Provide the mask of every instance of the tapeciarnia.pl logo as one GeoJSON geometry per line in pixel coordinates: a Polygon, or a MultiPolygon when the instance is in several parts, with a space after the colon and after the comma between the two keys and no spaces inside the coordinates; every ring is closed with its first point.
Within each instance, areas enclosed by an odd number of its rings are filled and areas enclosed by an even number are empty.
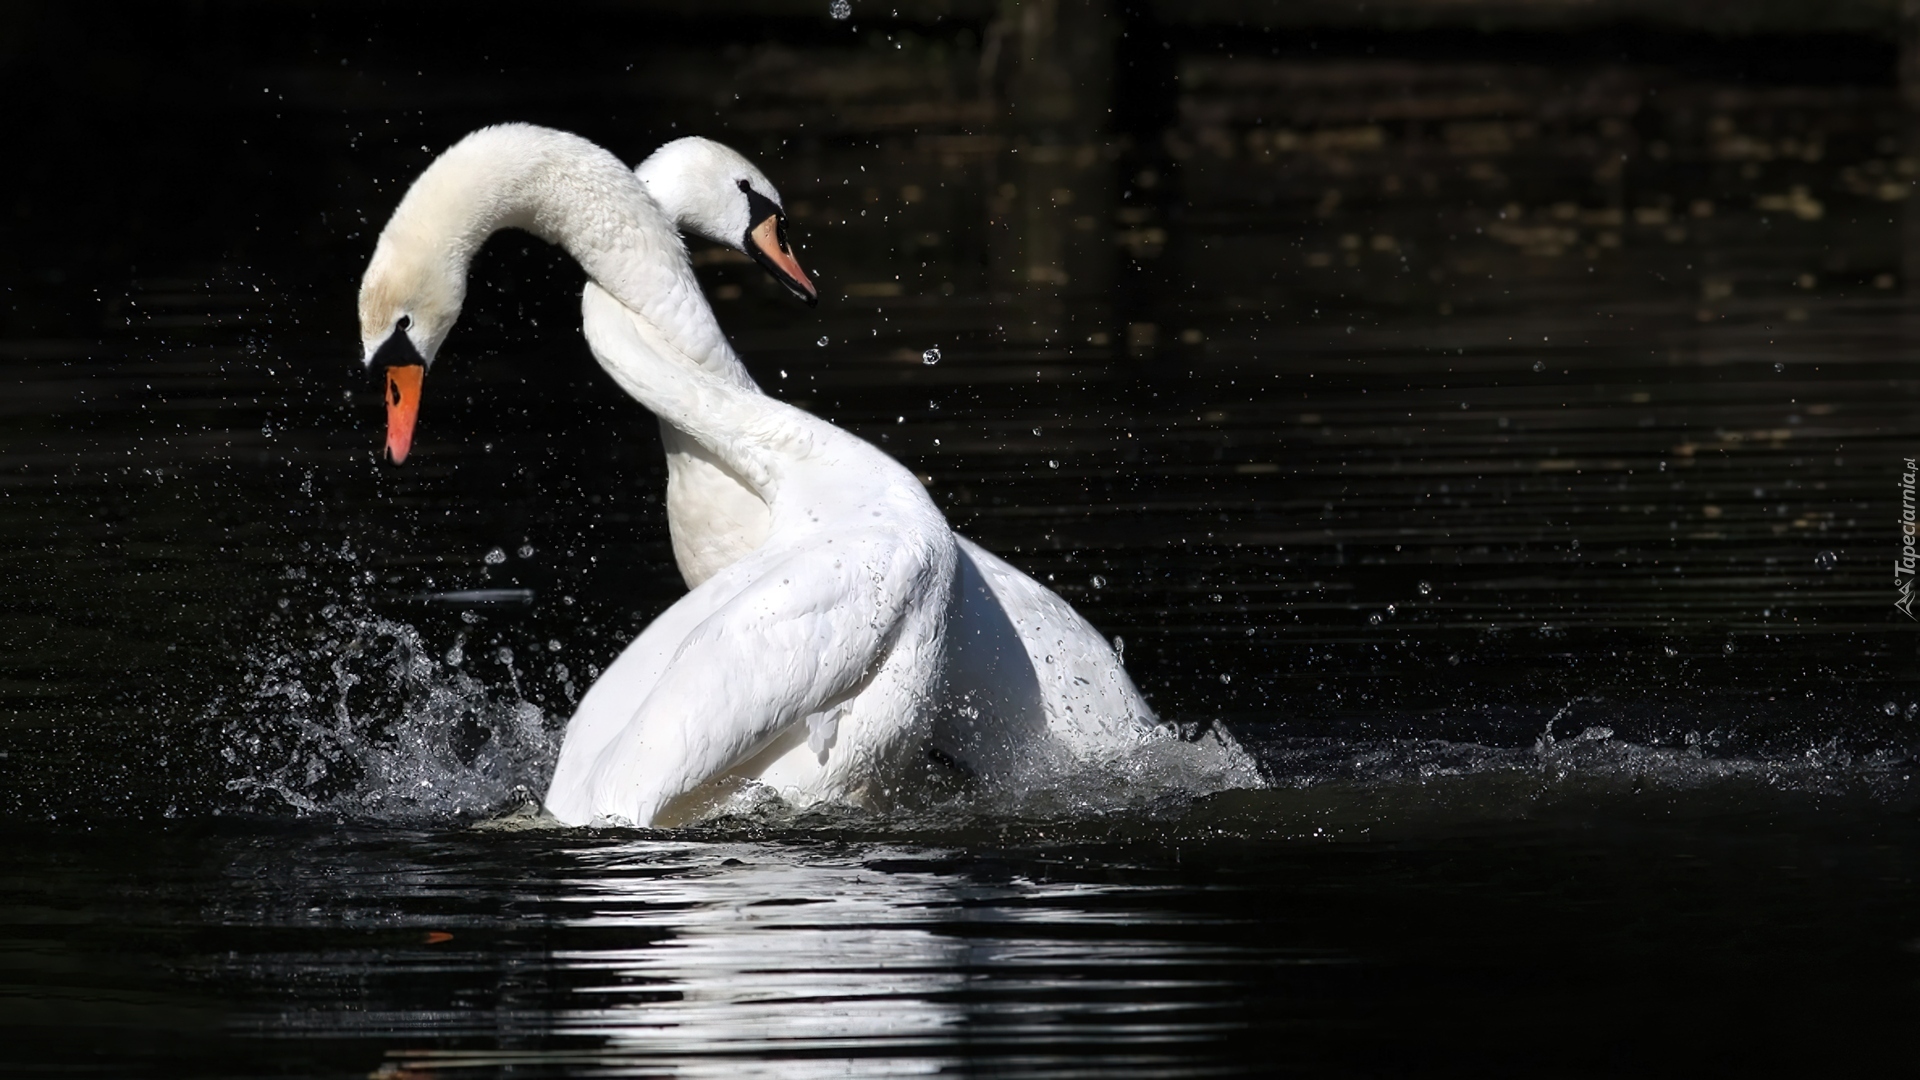
{"type": "Polygon", "coordinates": [[[1901,555],[1894,564],[1895,582],[1898,595],[1894,606],[1911,619],[1916,619],[1914,609],[1916,564],[1920,562],[1920,552],[1916,552],[1916,500],[1915,496],[1916,476],[1920,471],[1915,458],[1904,458],[1904,470],[1901,475],[1902,510],[1901,517],[1902,541],[1901,555]]]}

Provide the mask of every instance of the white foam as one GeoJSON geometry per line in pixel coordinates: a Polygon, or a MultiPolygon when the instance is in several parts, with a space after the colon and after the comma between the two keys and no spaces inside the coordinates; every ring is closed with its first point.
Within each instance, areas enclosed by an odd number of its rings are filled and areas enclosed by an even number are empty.
{"type": "Polygon", "coordinates": [[[436,657],[413,626],[374,614],[327,608],[322,633],[304,648],[262,652],[251,657],[250,694],[240,718],[227,723],[224,756],[244,773],[227,784],[263,810],[279,804],[296,811],[393,822],[442,822],[506,812],[534,800],[550,774],[558,740],[541,709],[521,696],[509,653],[501,652],[507,675],[504,686],[491,686],[464,667],[463,650],[457,646],[436,657]]]}

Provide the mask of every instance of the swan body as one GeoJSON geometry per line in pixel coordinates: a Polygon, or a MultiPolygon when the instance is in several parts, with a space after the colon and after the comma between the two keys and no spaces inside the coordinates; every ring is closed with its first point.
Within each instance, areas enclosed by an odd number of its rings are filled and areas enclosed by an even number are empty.
{"type": "Polygon", "coordinates": [[[769,785],[791,801],[883,802],[919,762],[916,753],[929,733],[944,664],[944,639],[958,552],[944,519],[912,473],[867,443],[785,403],[652,359],[670,348],[652,324],[592,284],[582,303],[588,343],[624,388],[714,455],[765,501],[772,533],[762,546],[705,580],[639,636],[591,688],[570,723],[547,800],[547,809],[563,822],[616,821],[651,825],[674,801],[735,775],[769,785]],[[663,402],[662,381],[692,383],[685,402],[663,402]]]}
{"type": "MultiPolygon", "coordinates": [[[[792,801],[885,805],[924,779],[929,758],[992,780],[1116,757],[1147,743],[1178,738],[1157,722],[1104,639],[1052,592],[953,532],[914,475],[871,444],[760,392],[726,341],[694,277],[676,226],[749,250],[801,297],[813,289],[788,251],[773,185],[739,155],[704,140],[678,140],[631,172],[603,150],[574,136],[520,124],[478,130],[447,151],[418,178],[383,231],[360,291],[366,362],[389,370],[390,455],[404,458],[422,376],[460,313],[471,258],[492,231],[517,226],[564,247],[588,272],[582,322],[593,354],[622,387],[659,417],[669,458],[669,522],[677,564],[692,590],[644,630],[590,688],[567,728],[546,805],[560,822],[653,825],[684,819],[736,782],[759,781],[792,801]]],[[[1215,732],[1191,749],[1227,784],[1258,783],[1257,771],[1233,741],[1215,732]]]]}
{"type": "Polygon", "coordinates": [[[879,450],[824,421],[723,376],[732,357],[699,290],[678,235],[632,171],[595,145],[563,133],[512,124],[478,131],[445,153],[415,182],[383,233],[362,289],[362,331],[369,361],[417,355],[423,368],[457,317],[468,263],[491,230],[516,225],[566,247],[593,279],[583,298],[583,324],[594,354],[623,387],[762,503],[769,523],[769,539],[703,582],[648,627],[589,691],[568,727],[547,799],[547,809],[563,823],[656,824],[680,801],[740,770],[797,801],[877,802],[914,763],[930,727],[945,660],[944,636],[957,559],[952,533],[915,476],[879,450]]]}
{"type": "MultiPolygon", "coordinates": [[[[948,640],[947,681],[931,746],[975,776],[1001,781],[1114,758],[1144,744],[1173,737],[1141,695],[1106,638],[1054,592],[956,532],[961,572],[948,640]]],[[[757,548],[768,537],[769,517],[740,478],[707,459],[664,419],[660,422],[668,461],[667,515],[676,561],[690,589],[757,548]]],[[[720,198],[735,185],[729,177],[761,174],[736,152],[698,136],[668,142],[634,170],[677,228],[737,248],[740,220],[737,201],[720,198]]],[[[1261,782],[1252,761],[1225,732],[1208,731],[1190,752],[1216,775],[1238,787],[1261,782]]],[[[730,354],[707,361],[707,369],[741,388],[760,392],[743,365],[730,354]]]]}

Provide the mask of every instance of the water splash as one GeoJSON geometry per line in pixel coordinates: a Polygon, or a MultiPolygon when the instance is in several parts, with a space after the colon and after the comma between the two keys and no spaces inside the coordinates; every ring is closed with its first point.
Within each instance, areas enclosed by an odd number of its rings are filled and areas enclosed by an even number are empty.
{"type": "Polygon", "coordinates": [[[367,612],[347,612],[334,605],[323,610],[320,632],[301,647],[261,651],[250,657],[249,692],[238,717],[225,724],[223,757],[239,774],[226,786],[260,811],[284,809],[355,819],[411,823],[468,819],[507,811],[534,801],[551,773],[558,737],[541,710],[523,698],[510,652],[500,649],[489,661],[501,671],[484,679],[470,669],[462,641],[436,657],[413,626],[367,612]]]}
{"type": "MultiPolygon", "coordinates": [[[[1106,763],[1042,762],[1012,783],[975,783],[936,773],[868,809],[791,806],[765,787],[746,783],[701,814],[701,828],[720,830],[856,825],[894,833],[945,832],[957,823],[1082,822],[1183,813],[1207,800],[1226,796],[1246,827],[1269,830],[1311,819],[1317,828],[1350,816],[1347,830],[1435,825],[1455,817],[1524,818],[1565,799],[1635,797],[1642,791],[1860,793],[1888,799],[1914,794],[1915,756],[1905,748],[1849,748],[1836,741],[1742,753],[1721,745],[1713,732],[1659,743],[1623,740],[1608,726],[1588,725],[1572,736],[1554,734],[1572,706],[1555,715],[1531,746],[1494,746],[1442,740],[1293,737],[1272,729],[1237,732],[1267,781],[1227,769],[1187,738],[1146,740],[1134,753],[1106,763]]],[[[413,625],[333,604],[302,644],[263,648],[250,657],[245,701],[223,728],[223,755],[233,777],[227,786],[253,810],[402,824],[488,822],[550,827],[537,802],[554,765],[562,723],[527,700],[511,649],[470,647],[464,637],[435,652],[413,625]]]]}
{"type": "MultiPolygon", "coordinates": [[[[913,791],[896,791],[875,806],[791,803],[767,786],[752,782],[738,783],[685,825],[692,835],[713,838],[829,830],[918,839],[1001,836],[1005,827],[1109,828],[1118,822],[1177,819],[1199,800],[1246,788],[1254,779],[1216,754],[1195,753],[1191,744],[1179,739],[1153,738],[1112,759],[1098,762],[1036,761],[1031,772],[996,782],[958,783],[942,769],[932,768],[913,791]]],[[[500,826],[511,829],[549,827],[556,823],[509,815],[500,826]]]]}
{"type": "Polygon", "coordinates": [[[1434,739],[1386,739],[1284,738],[1265,741],[1256,750],[1275,787],[1291,789],[1363,788],[1375,791],[1431,789],[1435,785],[1492,787],[1517,782],[1539,800],[1578,791],[1621,790],[1703,791],[1718,788],[1756,788],[1815,794],[1863,793],[1876,798],[1901,798],[1913,793],[1915,764],[1912,754],[1894,747],[1851,748],[1834,739],[1762,752],[1730,752],[1714,734],[1690,733],[1675,746],[1625,740],[1605,725],[1587,726],[1573,736],[1555,737],[1551,723],[1530,747],[1501,747],[1434,739]]]}

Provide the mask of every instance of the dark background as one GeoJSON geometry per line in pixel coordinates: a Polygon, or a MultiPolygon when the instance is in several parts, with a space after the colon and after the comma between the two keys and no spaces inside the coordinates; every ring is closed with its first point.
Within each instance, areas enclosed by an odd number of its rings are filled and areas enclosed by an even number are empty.
{"type": "MultiPolygon", "coordinates": [[[[1915,166],[1901,84],[1903,31],[1891,4],[856,4],[845,21],[818,4],[16,4],[5,13],[4,329],[11,399],[0,419],[10,605],[0,621],[11,805],[30,816],[107,792],[150,808],[221,805],[253,735],[284,723],[273,670],[325,700],[350,613],[412,626],[428,651],[520,659],[479,679],[499,703],[530,700],[557,726],[593,669],[678,594],[657,502],[661,470],[650,423],[594,370],[575,334],[578,269],[526,236],[498,237],[475,265],[473,299],[430,391],[417,463],[374,468],[379,408],[354,362],[353,293],[373,236],[408,179],[466,130],[510,118],[576,130],[631,160],[685,131],[720,137],[759,160],[784,191],[805,261],[827,288],[819,311],[799,309],[728,252],[695,254],[723,320],[763,385],[870,438],[918,469],[959,528],[1011,558],[1127,642],[1129,669],[1168,716],[1232,721],[1251,738],[1444,738],[1502,747],[1603,723],[1645,744],[1904,756],[1915,706],[1912,629],[1891,604],[1900,460],[1914,450],[1908,223],[1915,166]],[[429,589],[532,587],[527,607],[459,613],[417,602],[429,589]],[[563,676],[542,652],[553,641],[575,657],[563,676]],[[156,738],[184,749],[156,768],[156,738]]],[[[407,711],[408,693],[356,680],[340,700],[376,727],[407,711]]]]}

